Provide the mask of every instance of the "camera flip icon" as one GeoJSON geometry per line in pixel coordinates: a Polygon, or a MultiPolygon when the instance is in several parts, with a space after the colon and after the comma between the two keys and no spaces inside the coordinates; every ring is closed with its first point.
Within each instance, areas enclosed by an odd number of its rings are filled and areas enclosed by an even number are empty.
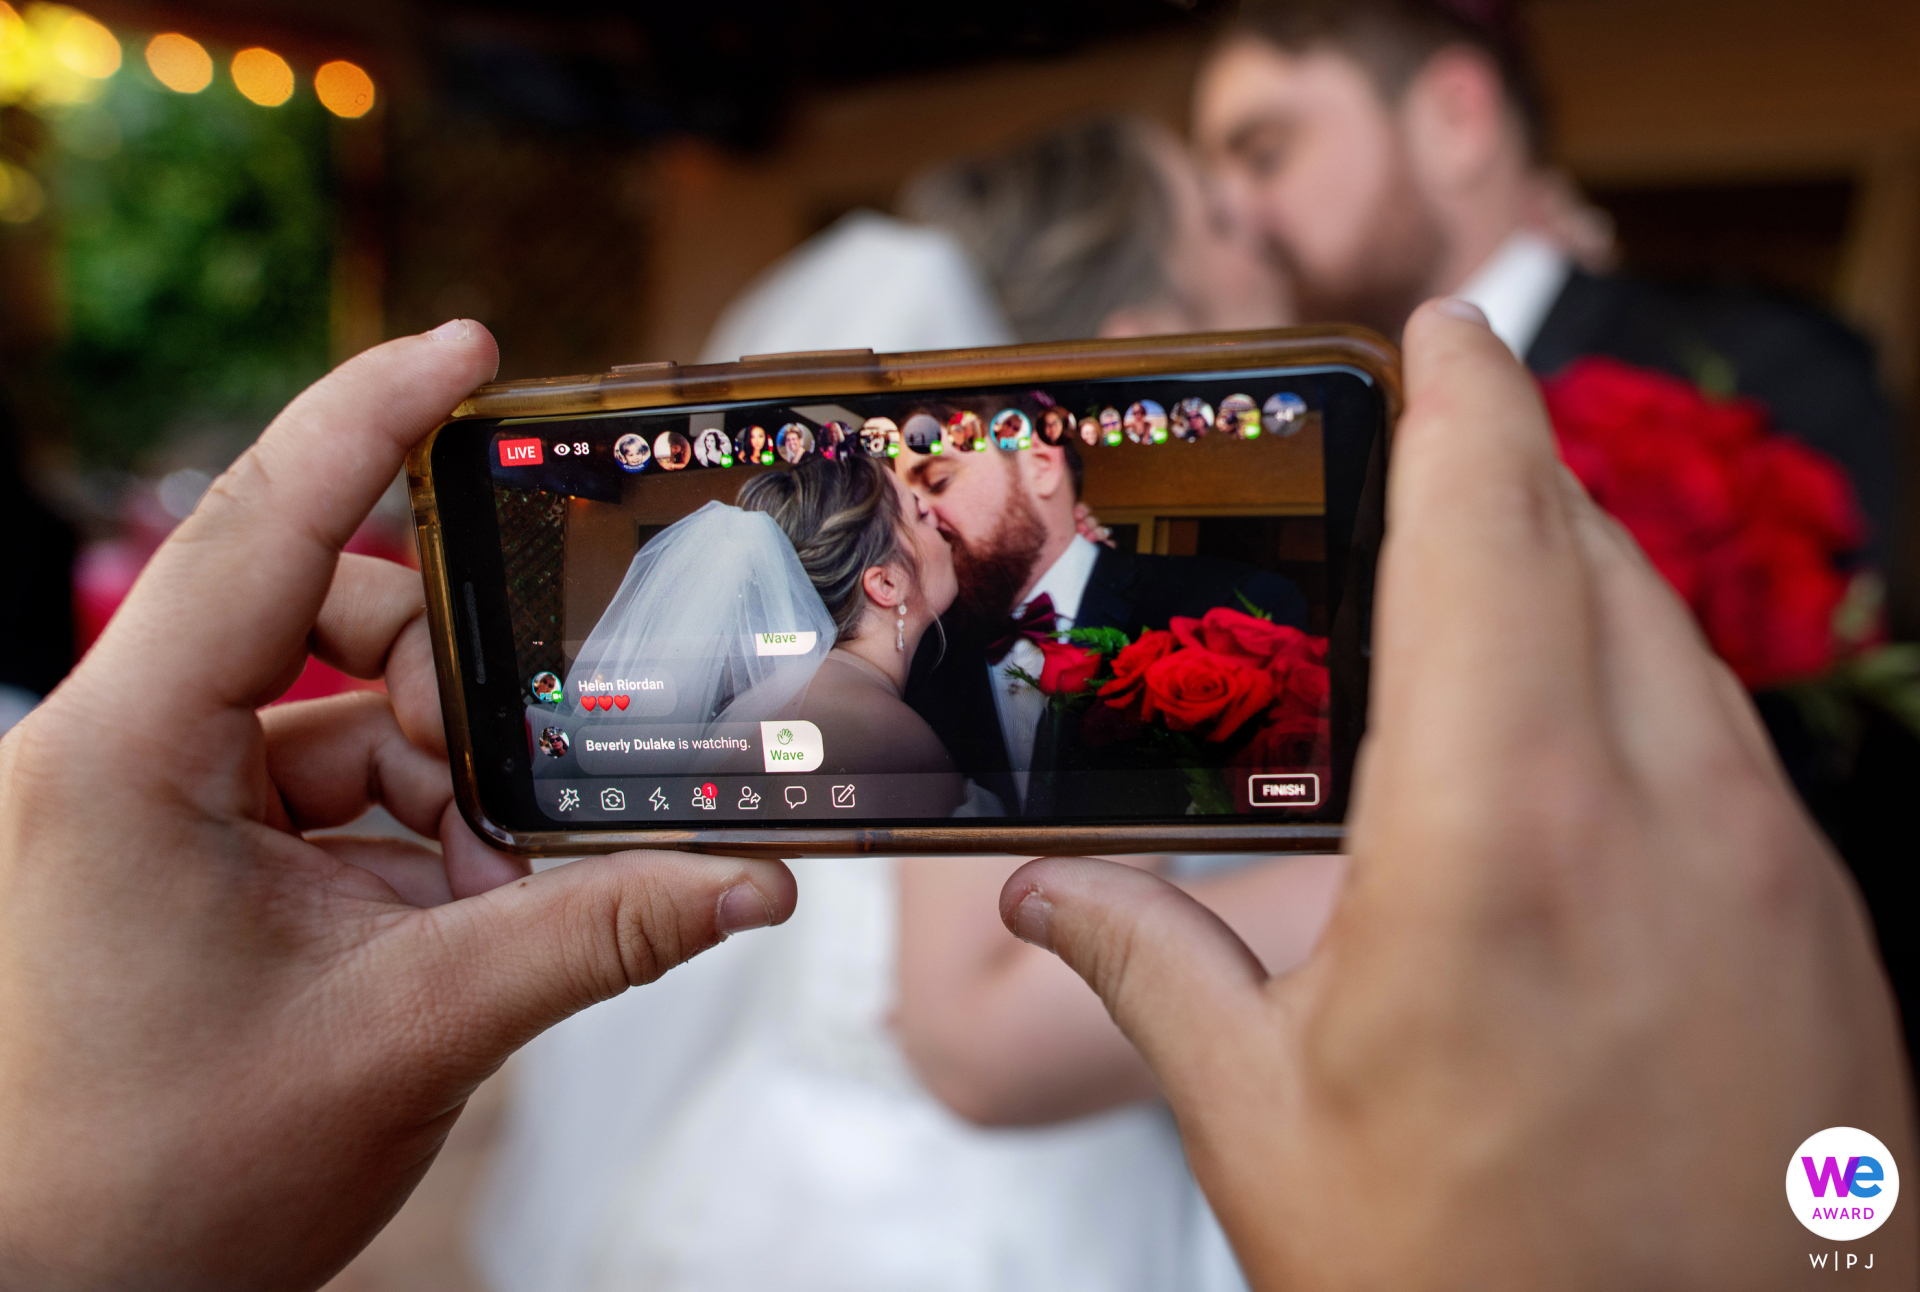
{"type": "Polygon", "coordinates": [[[624,792],[616,788],[609,787],[603,789],[600,794],[600,806],[603,811],[612,812],[620,812],[626,809],[626,801],[624,792]]]}

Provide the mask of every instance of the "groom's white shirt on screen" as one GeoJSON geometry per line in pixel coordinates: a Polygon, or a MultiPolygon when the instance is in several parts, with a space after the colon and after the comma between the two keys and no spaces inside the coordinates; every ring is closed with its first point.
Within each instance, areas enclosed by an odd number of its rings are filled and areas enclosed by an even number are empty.
{"type": "Polygon", "coordinates": [[[1523,360],[1573,271],[1572,261],[1558,248],[1534,232],[1522,231],[1512,234],[1454,295],[1482,308],[1493,331],[1523,360]]]}
{"type": "MultiPolygon", "coordinates": [[[[1022,637],[1000,664],[989,666],[996,709],[1021,805],[1026,801],[1036,731],[1047,704],[1045,696],[1013,674],[1016,669],[1038,679],[1045,661],[1039,645],[1022,637]]],[[[1051,597],[1058,632],[1071,629],[1078,618],[1081,600],[1099,554],[1098,546],[1078,534],[1037,583],[1028,598],[1013,611],[1016,617],[1043,593],[1051,597]]]]}

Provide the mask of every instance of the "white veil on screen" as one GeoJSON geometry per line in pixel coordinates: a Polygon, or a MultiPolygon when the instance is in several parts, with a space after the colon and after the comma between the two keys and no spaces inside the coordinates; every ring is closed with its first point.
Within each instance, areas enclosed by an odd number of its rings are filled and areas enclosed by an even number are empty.
{"type": "Polygon", "coordinates": [[[674,721],[706,725],[755,722],[774,717],[805,689],[836,640],[834,623],[787,538],[770,516],[715,501],[665,528],[636,553],[617,591],[584,642],[566,678],[569,699],[592,693],[580,684],[598,682],[624,689],[633,678],[664,673],[672,681],[674,721]]]}

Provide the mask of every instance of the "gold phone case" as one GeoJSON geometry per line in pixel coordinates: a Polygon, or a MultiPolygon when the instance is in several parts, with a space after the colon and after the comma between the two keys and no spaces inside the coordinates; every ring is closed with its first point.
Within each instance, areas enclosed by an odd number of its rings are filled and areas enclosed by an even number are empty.
{"type": "Polygon", "coordinates": [[[430,464],[433,445],[448,424],[475,418],[547,418],[731,401],[765,400],[1250,369],[1345,367],[1365,374],[1380,391],[1389,433],[1400,413],[1400,359],[1396,348],[1371,330],[1339,327],[1031,344],[1010,347],[876,355],[866,350],[755,355],[730,364],[684,365],[666,362],[619,366],[606,373],[489,384],[480,388],[410,453],[407,468],[457,803],[470,824],[496,846],[522,855],[561,856],[649,848],[770,856],[865,853],[975,853],[1312,852],[1338,849],[1345,831],[1339,824],[1272,824],[1210,817],[1205,825],[1056,826],[975,824],[930,827],[564,830],[512,831],[488,819],[482,808],[440,518],[430,464]]]}

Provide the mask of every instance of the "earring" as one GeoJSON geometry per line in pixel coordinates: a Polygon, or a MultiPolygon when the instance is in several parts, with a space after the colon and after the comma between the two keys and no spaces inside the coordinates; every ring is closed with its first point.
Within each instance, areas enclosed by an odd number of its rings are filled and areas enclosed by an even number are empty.
{"type": "Polygon", "coordinates": [[[898,607],[898,616],[896,628],[896,647],[899,652],[905,653],[904,631],[907,608],[904,598],[898,607]]]}

